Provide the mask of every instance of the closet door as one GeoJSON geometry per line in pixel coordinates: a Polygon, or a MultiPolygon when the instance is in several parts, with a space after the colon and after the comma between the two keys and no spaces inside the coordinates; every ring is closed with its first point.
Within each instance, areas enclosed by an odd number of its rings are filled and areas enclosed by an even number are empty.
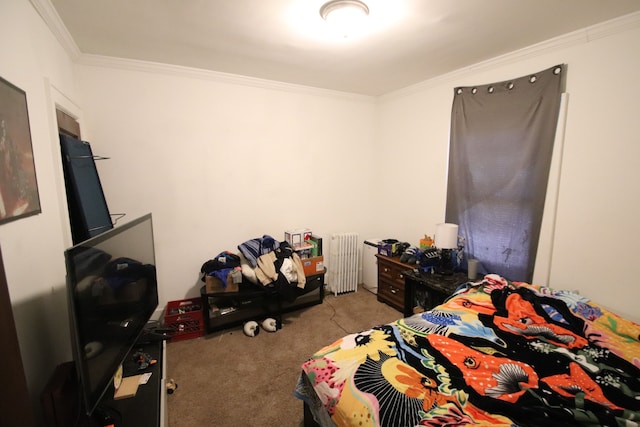
{"type": "Polygon", "coordinates": [[[35,426],[33,415],[33,409],[31,405],[15,326],[13,314],[4,267],[2,260],[2,255],[0,250],[0,342],[3,348],[0,352],[0,371],[3,382],[0,388],[0,426],[21,426],[30,427],[35,426]]]}

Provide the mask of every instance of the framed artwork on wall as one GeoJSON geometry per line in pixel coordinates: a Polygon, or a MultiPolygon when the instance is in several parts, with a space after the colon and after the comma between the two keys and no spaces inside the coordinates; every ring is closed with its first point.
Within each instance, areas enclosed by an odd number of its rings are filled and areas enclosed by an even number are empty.
{"type": "Polygon", "coordinates": [[[28,113],[26,98],[26,92],[0,77],[0,224],[40,213],[41,209],[37,184],[28,113]]]}

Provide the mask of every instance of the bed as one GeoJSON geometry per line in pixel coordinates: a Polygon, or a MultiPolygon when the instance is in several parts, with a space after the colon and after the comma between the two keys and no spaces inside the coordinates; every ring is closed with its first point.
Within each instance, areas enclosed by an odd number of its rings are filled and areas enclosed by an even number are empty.
{"type": "Polygon", "coordinates": [[[463,284],[447,301],[431,310],[344,337],[321,349],[303,364],[295,395],[304,401],[306,415],[312,413],[316,423],[322,426],[451,426],[474,425],[513,426],[557,426],[577,425],[638,426],[640,422],[640,325],[624,319],[578,294],[520,282],[511,282],[495,275],[487,275],[479,282],[463,284]]]}

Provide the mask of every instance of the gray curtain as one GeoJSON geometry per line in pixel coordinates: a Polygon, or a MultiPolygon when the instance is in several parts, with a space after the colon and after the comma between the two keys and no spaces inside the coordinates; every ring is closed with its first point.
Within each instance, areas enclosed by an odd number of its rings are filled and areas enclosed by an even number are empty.
{"type": "Polygon", "coordinates": [[[546,70],[512,80],[480,86],[455,88],[452,112],[446,217],[446,222],[458,224],[461,236],[465,239],[465,259],[474,258],[480,260],[480,273],[498,273],[511,280],[530,282],[532,280],[557,122],[566,66],[558,65],[546,70]]]}

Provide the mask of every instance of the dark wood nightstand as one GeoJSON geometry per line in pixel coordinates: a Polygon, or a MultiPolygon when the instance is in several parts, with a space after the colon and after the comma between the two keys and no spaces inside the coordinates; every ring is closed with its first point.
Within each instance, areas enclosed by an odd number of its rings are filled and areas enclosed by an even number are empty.
{"type": "Polygon", "coordinates": [[[405,283],[404,316],[407,317],[421,311],[427,311],[443,302],[456,290],[459,285],[467,282],[468,278],[466,272],[455,272],[450,275],[445,275],[426,273],[414,269],[403,272],[405,283]]]}
{"type": "Polygon", "coordinates": [[[402,312],[405,304],[405,283],[404,272],[412,268],[416,265],[411,265],[399,262],[400,257],[387,257],[376,253],[378,268],[378,286],[377,297],[378,301],[383,302],[393,307],[402,312]]]}

